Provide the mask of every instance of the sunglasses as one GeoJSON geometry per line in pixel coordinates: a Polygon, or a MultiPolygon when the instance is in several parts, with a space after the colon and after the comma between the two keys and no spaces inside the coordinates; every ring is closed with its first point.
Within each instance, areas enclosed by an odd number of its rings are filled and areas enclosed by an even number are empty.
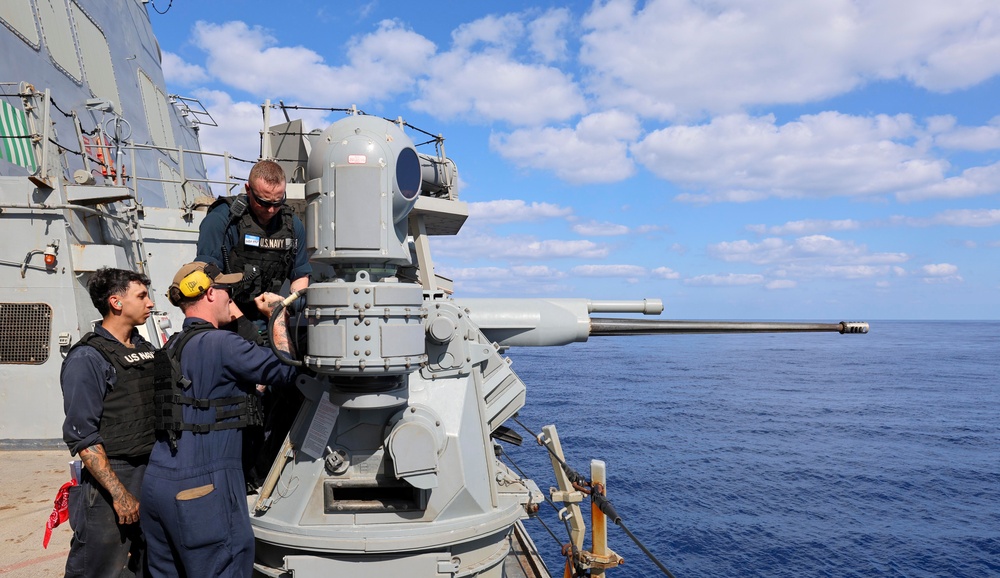
{"type": "Polygon", "coordinates": [[[278,201],[269,201],[262,199],[254,189],[253,187],[248,184],[247,187],[251,195],[254,199],[256,203],[268,208],[278,208],[283,206],[286,201],[286,194],[278,201]]]}

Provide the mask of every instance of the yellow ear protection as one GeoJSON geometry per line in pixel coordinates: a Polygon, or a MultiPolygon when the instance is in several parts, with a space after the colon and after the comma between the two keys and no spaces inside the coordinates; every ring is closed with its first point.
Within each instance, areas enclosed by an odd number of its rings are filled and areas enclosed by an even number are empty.
{"type": "Polygon", "coordinates": [[[221,271],[215,264],[208,264],[201,270],[197,270],[184,277],[179,284],[180,291],[185,297],[190,298],[198,297],[206,291],[213,283],[213,278],[221,275],[221,271]]]}
{"type": "Polygon", "coordinates": [[[184,277],[179,284],[179,288],[183,296],[190,298],[197,297],[206,291],[212,284],[212,280],[202,270],[198,270],[191,273],[184,277]]]}

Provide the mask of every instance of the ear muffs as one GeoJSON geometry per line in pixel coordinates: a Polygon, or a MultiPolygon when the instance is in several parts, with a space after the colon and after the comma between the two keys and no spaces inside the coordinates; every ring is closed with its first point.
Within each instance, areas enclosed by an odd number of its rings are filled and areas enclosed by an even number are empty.
{"type": "Polygon", "coordinates": [[[188,298],[192,298],[197,297],[204,293],[213,284],[211,279],[202,269],[189,274],[182,279],[178,286],[182,295],[188,298]]]}

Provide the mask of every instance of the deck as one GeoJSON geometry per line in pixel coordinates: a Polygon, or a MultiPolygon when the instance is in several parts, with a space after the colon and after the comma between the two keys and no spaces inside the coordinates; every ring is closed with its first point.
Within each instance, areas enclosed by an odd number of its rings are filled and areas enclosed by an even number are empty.
{"type": "MultiPolygon", "coordinates": [[[[60,486],[70,479],[68,463],[72,458],[67,450],[19,450],[15,451],[0,451],[0,538],[0,578],[30,578],[62,576],[72,533],[67,522],[53,530],[48,549],[43,549],[42,542],[46,522],[53,507],[53,501],[60,486]]],[[[504,562],[504,575],[509,578],[550,578],[530,538],[518,523],[511,537],[511,552],[504,562]]]]}

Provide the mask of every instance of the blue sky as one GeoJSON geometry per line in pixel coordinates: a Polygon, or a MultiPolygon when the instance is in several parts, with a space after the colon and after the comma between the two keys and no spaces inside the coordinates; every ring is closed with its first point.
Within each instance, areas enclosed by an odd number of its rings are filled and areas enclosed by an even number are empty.
{"type": "MultiPolygon", "coordinates": [[[[999,319],[1000,303],[1000,5],[994,0],[811,0],[594,2],[336,3],[175,0],[164,16],[149,10],[163,53],[169,91],[201,100],[221,126],[202,129],[203,148],[256,158],[263,99],[313,106],[357,107],[446,136],[446,152],[459,165],[461,199],[470,205],[470,218],[458,237],[431,239],[438,272],[455,279],[457,296],[557,296],[602,299],[662,298],[667,318],[867,320],[876,319],[999,319]]],[[[304,115],[308,128],[323,128],[339,115],[304,115]]]]}

